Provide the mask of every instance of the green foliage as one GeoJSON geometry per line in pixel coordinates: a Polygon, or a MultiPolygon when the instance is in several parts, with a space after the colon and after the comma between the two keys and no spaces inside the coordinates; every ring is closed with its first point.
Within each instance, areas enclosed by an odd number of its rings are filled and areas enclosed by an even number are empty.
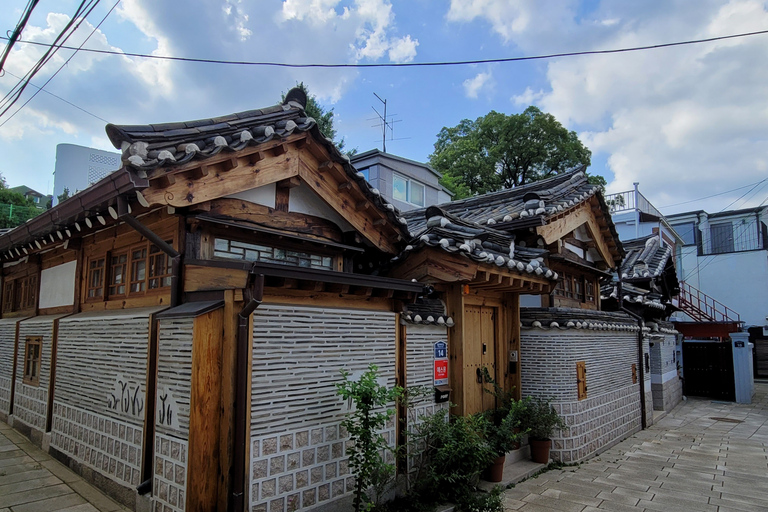
{"type": "Polygon", "coordinates": [[[487,367],[483,367],[484,380],[492,384],[492,389],[484,388],[485,392],[491,394],[495,397],[496,408],[480,413],[487,420],[485,426],[484,437],[498,457],[503,455],[519,446],[519,441],[528,432],[521,426],[521,420],[525,414],[526,402],[515,400],[513,390],[505,390],[491,377],[487,367]]]}
{"type": "Polygon", "coordinates": [[[429,158],[430,165],[443,174],[442,184],[454,192],[456,199],[522,185],[552,176],[582,164],[589,166],[592,153],[581,142],[574,131],[568,131],[551,115],[531,105],[523,113],[507,115],[493,111],[474,121],[464,119],[456,127],[444,127],[438,134],[433,153],[429,158]]]}
{"type": "Polygon", "coordinates": [[[503,505],[503,490],[501,486],[495,486],[490,493],[471,493],[459,503],[461,512],[501,512],[504,510],[503,505]]]}
{"type": "Polygon", "coordinates": [[[36,207],[31,198],[27,198],[22,194],[8,189],[4,177],[0,176],[0,228],[13,228],[40,214],[42,210],[36,207]]]}
{"type": "Polygon", "coordinates": [[[480,415],[465,417],[458,416],[447,419],[447,410],[442,410],[427,418],[418,426],[416,435],[424,448],[423,457],[424,463],[414,487],[414,494],[423,501],[433,503],[450,501],[459,504],[468,499],[474,491],[474,487],[481,473],[495,457],[495,453],[483,437],[487,421],[480,415]]]}
{"type": "Polygon", "coordinates": [[[349,463],[356,480],[353,504],[356,512],[372,510],[393,479],[395,472],[395,466],[386,462],[384,454],[390,449],[380,432],[395,411],[380,409],[402,395],[402,388],[397,387],[390,389],[379,384],[377,380],[377,367],[372,363],[358,381],[349,380],[349,371],[341,370],[343,381],[336,385],[338,394],[354,403],[353,407],[341,424],[349,433],[352,443],[347,449],[349,463]],[[370,487],[374,489],[374,500],[367,494],[370,487]]]}
{"type": "MultiPolygon", "coordinates": [[[[345,143],[344,138],[337,140],[337,132],[333,124],[334,112],[333,108],[327,110],[317,102],[316,96],[310,93],[308,88],[302,81],[295,85],[307,95],[307,103],[304,112],[315,120],[320,131],[323,135],[333,140],[340,152],[345,153],[350,157],[357,153],[357,148],[345,151],[345,143]]],[[[281,101],[284,101],[286,94],[282,93],[281,101]]]]}
{"type": "Polygon", "coordinates": [[[60,195],[57,196],[58,203],[60,203],[70,198],[71,197],[69,188],[65,187],[60,195]]]}
{"type": "Polygon", "coordinates": [[[527,397],[523,399],[525,406],[522,411],[521,422],[521,426],[529,432],[529,437],[534,439],[543,440],[550,439],[556,429],[561,430],[569,428],[564,420],[559,416],[554,407],[550,404],[550,399],[539,397],[527,397]]]}

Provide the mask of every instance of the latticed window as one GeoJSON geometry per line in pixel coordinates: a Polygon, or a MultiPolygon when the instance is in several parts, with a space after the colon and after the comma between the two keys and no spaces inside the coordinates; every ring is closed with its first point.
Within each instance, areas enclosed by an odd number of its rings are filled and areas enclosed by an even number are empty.
{"type": "Polygon", "coordinates": [[[5,281],[3,289],[3,305],[2,309],[3,313],[7,313],[34,309],[37,304],[38,280],[38,276],[35,274],[24,277],[5,281]]]}
{"type": "Polygon", "coordinates": [[[106,258],[91,259],[89,262],[88,269],[87,299],[98,299],[102,298],[104,294],[104,290],[106,258]]]}
{"type": "MultiPolygon", "coordinates": [[[[109,256],[110,263],[106,279],[108,283],[107,298],[112,298],[144,294],[149,291],[162,289],[171,286],[171,258],[153,244],[146,242],[131,247],[125,252],[109,256]]],[[[89,275],[89,287],[97,278],[97,269],[91,269],[93,275],[89,275]]],[[[172,245],[172,241],[167,241],[168,245],[172,245]]],[[[89,294],[88,297],[97,297],[89,294]]]]}
{"type": "Polygon", "coordinates": [[[42,337],[31,337],[26,338],[24,365],[23,383],[31,385],[38,385],[39,381],[41,354],[42,337]]]}
{"type": "Polygon", "coordinates": [[[125,295],[126,291],[126,275],[128,255],[126,252],[118,255],[112,255],[110,259],[110,279],[109,296],[125,295]]]}

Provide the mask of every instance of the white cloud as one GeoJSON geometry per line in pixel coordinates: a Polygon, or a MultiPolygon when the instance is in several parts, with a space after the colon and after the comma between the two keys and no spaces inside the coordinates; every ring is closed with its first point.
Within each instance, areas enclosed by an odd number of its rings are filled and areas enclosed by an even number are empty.
{"type": "Polygon", "coordinates": [[[541,101],[545,94],[543,90],[535,91],[530,87],[526,87],[525,91],[521,94],[515,95],[510,100],[517,106],[528,107],[526,106],[534,105],[541,101]]]}
{"type": "Polygon", "coordinates": [[[467,97],[473,99],[477,99],[479,94],[483,89],[491,84],[492,74],[489,72],[480,72],[474,77],[468,79],[463,82],[463,86],[467,97]]]}
{"type": "Polygon", "coordinates": [[[391,42],[388,54],[390,61],[400,63],[413,61],[416,55],[416,48],[419,44],[418,40],[411,39],[410,35],[405,36],[405,37],[397,39],[392,39],[391,42]]]}
{"type": "MultiPolygon", "coordinates": [[[[594,153],[607,155],[609,167],[616,177],[609,187],[612,192],[631,189],[633,181],[640,181],[642,191],[658,205],[675,203],[757,181],[763,177],[768,145],[768,69],[755,64],[768,59],[768,48],[761,36],[690,46],[626,54],[564,59],[549,63],[547,72],[550,88],[540,99],[541,106],[568,126],[582,128],[582,139],[594,153]]],[[[613,33],[594,44],[598,47],[622,47],[677,40],[702,38],[758,30],[768,26],[768,9],[764,3],[756,0],[732,0],[728,2],[703,2],[692,12],[683,9],[671,10],[664,19],[622,16],[613,33]]],[[[535,93],[527,90],[514,99],[534,98],[535,93]]],[[[724,207],[737,196],[722,198],[724,207]]],[[[733,207],[749,206],[738,202],[733,207]]],[[[765,197],[756,197],[758,203],[765,197]]]]}

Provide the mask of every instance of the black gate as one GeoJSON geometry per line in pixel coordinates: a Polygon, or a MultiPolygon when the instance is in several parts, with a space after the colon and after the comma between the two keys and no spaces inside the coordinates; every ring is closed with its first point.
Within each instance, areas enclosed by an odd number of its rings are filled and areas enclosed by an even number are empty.
{"type": "Polygon", "coordinates": [[[735,389],[732,348],[731,343],[683,341],[684,395],[706,397],[726,401],[735,401],[735,389]]]}
{"type": "Polygon", "coordinates": [[[753,354],[754,374],[755,377],[764,378],[768,378],[768,337],[766,337],[764,327],[752,327],[748,329],[750,336],[749,340],[754,344],[753,354]]]}

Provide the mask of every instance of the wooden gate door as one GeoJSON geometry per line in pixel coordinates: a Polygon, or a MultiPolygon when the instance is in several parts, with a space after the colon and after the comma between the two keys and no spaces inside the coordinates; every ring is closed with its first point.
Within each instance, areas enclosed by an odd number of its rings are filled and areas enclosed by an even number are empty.
{"type": "Polygon", "coordinates": [[[498,313],[497,308],[493,307],[474,305],[466,305],[464,315],[465,325],[464,356],[464,383],[467,388],[465,414],[472,414],[495,407],[493,395],[484,391],[486,387],[491,389],[492,385],[483,378],[483,368],[487,368],[488,372],[492,378],[496,379],[496,357],[497,321],[498,313]]]}
{"type": "Polygon", "coordinates": [[[683,341],[684,395],[705,397],[728,401],[735,401],[735,389],[732,347],[730,343],[683,341]]]}

